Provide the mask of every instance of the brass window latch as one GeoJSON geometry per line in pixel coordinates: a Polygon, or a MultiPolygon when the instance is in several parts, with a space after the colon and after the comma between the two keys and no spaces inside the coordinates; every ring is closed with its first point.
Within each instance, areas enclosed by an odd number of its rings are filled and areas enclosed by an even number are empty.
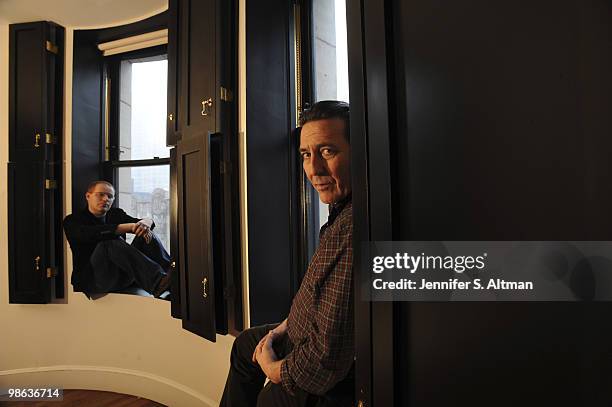
{"type": "Polygon", "coordinates": [[[210,109],[212,108],[213,104],[212,98],[208,98],[207,100],[204,100],[200,103],[202,103],[202,108],[201,115],[204,116],[208,116],[210,112],[209,108],[210,109]]]}
{"type": "Polygon", "coordinates": [[[35,269],[36,271],[40,271],[40,262],[41,258],[40,256],[36,256],[34,259],[35,269]]]}
{"type": "Polygon", "coordinates": [[[207,298],[208,296],[208,280],[206,277],[202,280],[203,290],[203,298],[207,298]]]}
{"type": "Polygon", "coordinates": [[[36,148],[40,147],[41,135],[38,133],[36,133],[35,136],[35,140],[34,147],[36,148]]]}

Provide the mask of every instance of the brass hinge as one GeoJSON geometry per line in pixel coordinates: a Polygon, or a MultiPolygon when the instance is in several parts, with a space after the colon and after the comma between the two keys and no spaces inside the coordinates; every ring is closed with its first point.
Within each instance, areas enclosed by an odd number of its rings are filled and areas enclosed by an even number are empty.
{"type": "Polygon", "coordinates": [[[45,189],[49,190],[58,188],[57,187],[57,183],[56,180],[49,179],[45,179],[45,189]]]}
{"type": "Polygon", "coordinates": [[[49,41],[46,41],[46,50],[55,54],[58,54],[59,48],[58,50],[58,46],[49,41]]]}
{"type": "Polygon", "coordinates": [[[231,91],[231,90],[228,89],[223,87],[220,87],[220,96],[222,101],[231,102],[233,99],[233,95],[231,91]]]}
{"type": "Polygon", "coordinates": [[[47,144],[54,144],[56,140],[55,139],[51,134],[47,133],[46,133],[45,137],[47,138],[45,140],[47,144]]]}
{"type": "Polygon", "coordinates": [[[57,271],[56,267],[47,267],[46,270],[46,274],[47,278],[51,278],[55,277],[58,274],[57,271]]]}

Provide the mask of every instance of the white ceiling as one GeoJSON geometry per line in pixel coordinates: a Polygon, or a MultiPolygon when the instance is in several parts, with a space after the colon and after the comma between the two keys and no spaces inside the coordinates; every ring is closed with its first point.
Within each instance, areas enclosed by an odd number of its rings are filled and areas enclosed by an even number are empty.
{"type": "Polygon", "coordinates": [[[0,0],[0,23],[16,23],[46,20],[55,22],[63,26],[73,28],[99,28],[120,25],[140,20],[162,12],[168,8],[168,0],[0,0]]]}

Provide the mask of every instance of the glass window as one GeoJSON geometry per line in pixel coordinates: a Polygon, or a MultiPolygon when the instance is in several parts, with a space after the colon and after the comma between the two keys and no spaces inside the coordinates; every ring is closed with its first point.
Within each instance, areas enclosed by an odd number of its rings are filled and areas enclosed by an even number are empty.
{"type": "MultiPolygon", "coordinates": [[[[348,63],[346,17],[346,0],[313,0],[313,59],[315,75],[314,82],[314,88],[315,101],[328,100],[340,100],[349,103],[348,63]]],[[[328,212],[328,205],[319,202],[319,211],[318,228],[327,222],[328,212]]]]}
{"type": "Polygon", "coordinates": [[[166,145],[167,84],[167,55],[147,58],[121,60],[120,71],[119,144],[119,160],[136,160],[169,157],[169,149],[166,145]]]}
{"type": "MultiPolygon", "coordinates": [[[[109,144],[120,147],[115,150],[110,162],[114,175],[114,184],[117,191],[116,205],[133,217],[153,219],[156,225],[154,232],[161,240],[165,248],[169,251],[169,219],[170,215],[169,188],[169,160],[170,150],[166,145],[167,83],[167,54],[163,51],[156,53],[151,50],[144,50],[138,55],[111,57],[108,62],[111,81],[118,81],[118,96],[114,101],[117,105],[117,115],[111,119],[118,131],[109,144]]],[[[128,243],[133,240],[134,235],[127,234],[128,243]]],[[[112,93],[109,100],[113,101],[112,93]]]]}
{"type": "MultiPolygon", "coordinates": [[[[170,233],[169,226],[169,210],[170,206],[169,189],[169,165],[159,165],[157,166],[129,167],[118,168],[118,185],[117,205],[133,217],[142,218],[150,218],[154,220],[156,226],[154,231],[168,250],[170,233]]],[[[128,233],[127,238],[128,242],[133,241],[134,235],[128,233]]]]}

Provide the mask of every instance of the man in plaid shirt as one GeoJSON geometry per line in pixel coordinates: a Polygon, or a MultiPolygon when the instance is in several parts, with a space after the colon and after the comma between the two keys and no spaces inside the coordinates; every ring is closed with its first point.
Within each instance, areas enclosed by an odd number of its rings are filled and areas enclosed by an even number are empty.
{"type": "Polygon", "coordinates": [[[343,102],[321,101],[304,113],[300,138],[300,151],[306,176],[317,191],[322,202],[330,205],[329,221],[321,228],[319,245],[314,254],[300,288],[293,301],[288,317],[282,323],[251,328],[245,331],[235,340],[231,355],[231,366],[220,406],[353,406],[353,374],[354,344],[352,277],[352,216],[349,129],[349,105],[343,102]],[[271,380],[263,387],[266,376],[271,380]]]}

